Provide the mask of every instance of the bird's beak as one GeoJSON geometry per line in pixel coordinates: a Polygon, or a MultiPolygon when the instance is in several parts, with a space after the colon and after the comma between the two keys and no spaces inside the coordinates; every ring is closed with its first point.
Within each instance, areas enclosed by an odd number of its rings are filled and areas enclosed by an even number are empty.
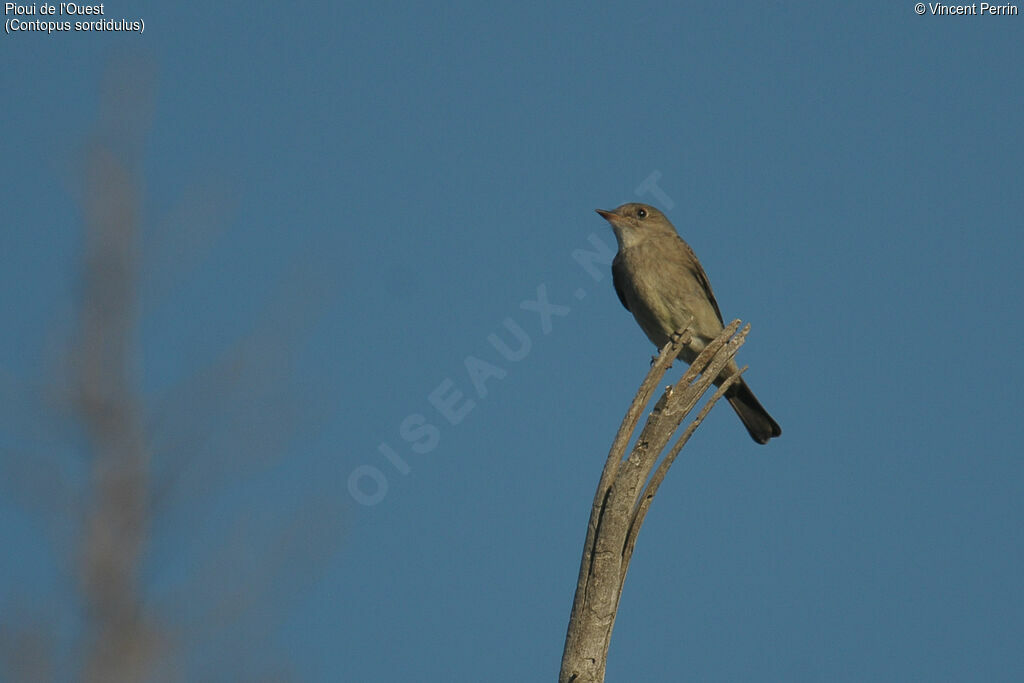
{"type": "Polygon", "coordinates": [[[596,212],[606,220],[607,220],[612,228],[617,231],[621,229],[626,229],[627,223],[626,219],[622,216],[614,211],[608,211],[600,209],[595,209],[596,212]]]}

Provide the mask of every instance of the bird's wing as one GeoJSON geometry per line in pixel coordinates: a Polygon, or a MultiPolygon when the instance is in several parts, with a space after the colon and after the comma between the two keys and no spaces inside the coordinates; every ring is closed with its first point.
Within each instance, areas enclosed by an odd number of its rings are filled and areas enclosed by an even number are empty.
{"type": "Polygon", "coordinates": [[[624,291],[624,284],[625,278],[624,265],[618,253],[613,260],[612,267],[613,283],[617,296],[624,307],[628,312],[630,309],[624,291]]]}
{"type": "Polygon", "coordinates": [[[717,302],[711,287],[710,282],[707,276],[695,254],[688,244],[680,238],[679,241],[689,257],[691,270],[704,291],[714,310],[720,322],[724,325],[724,321],[717,302]]]}

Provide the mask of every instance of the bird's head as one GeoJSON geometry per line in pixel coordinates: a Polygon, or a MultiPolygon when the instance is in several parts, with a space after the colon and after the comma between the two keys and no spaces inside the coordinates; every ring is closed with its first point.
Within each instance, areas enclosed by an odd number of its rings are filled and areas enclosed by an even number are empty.
{"type": "Polygon", "coordinates": [[[655,237],[676,235],[675,229],[664,214],[658,209],[648,205],[639,203],[626,203],[611,211],[596,209],[596,212],[608,221],[614,230],[620,250],[634,246],[650,238],[655,237]]]}

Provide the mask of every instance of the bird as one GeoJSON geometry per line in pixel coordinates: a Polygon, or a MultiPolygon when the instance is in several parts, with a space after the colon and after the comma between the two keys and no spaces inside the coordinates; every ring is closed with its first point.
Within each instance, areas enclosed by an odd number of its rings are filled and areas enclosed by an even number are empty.
{"type": "MultiPolygon", "coordinates": [[[[682,348],[677,357],[691,364],[703,348],[724,330],[724,322],[707,275],[690,246],[681,238],[668,218],[657,208],[641,203],[626,203],[613,210],[595,210],[611,225],[618,243],[618,250],[612,262],[613,286],[621,303],[633,316],[650,341],[660,349],[689,323],[692,341],[682,348]]],[[[762,445],[781,434],[781,428],[760,403],[741,377],[727,391],[725,396],[754,441],[762,445]]],[[[739,370],[735,361],[731,360],[714,382],[719,385],[739,370]]]]}

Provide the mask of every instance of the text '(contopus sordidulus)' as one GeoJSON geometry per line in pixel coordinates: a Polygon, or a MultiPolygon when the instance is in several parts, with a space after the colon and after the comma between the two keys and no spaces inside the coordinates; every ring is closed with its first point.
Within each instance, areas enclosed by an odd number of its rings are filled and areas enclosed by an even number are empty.
{"type": "MultiPolygon", "coordinates": [[[[690,364],[705,346],[723,331],[724,322],[707,276],[691,248],[681,239],[668,219],[656,208],[641,203],[627,203],[612,211],[596,210],[612,225],[618,244],[618,251],[612,263],[613,282],[617,294],[624,307],[632,313],[640,327],[655,346],[661,349],[675,333],[690,325],[692,341],[680,351],[679,358],[690,364]]],[[[781,428],[762,406],[742,378],[727,390],[726,397],[756,443],[765,444],[770,439],[781,435],[781,428]]],[[[719,384],[739,370],[735,361],[731,360],[714,383],[719,384]]]]}

